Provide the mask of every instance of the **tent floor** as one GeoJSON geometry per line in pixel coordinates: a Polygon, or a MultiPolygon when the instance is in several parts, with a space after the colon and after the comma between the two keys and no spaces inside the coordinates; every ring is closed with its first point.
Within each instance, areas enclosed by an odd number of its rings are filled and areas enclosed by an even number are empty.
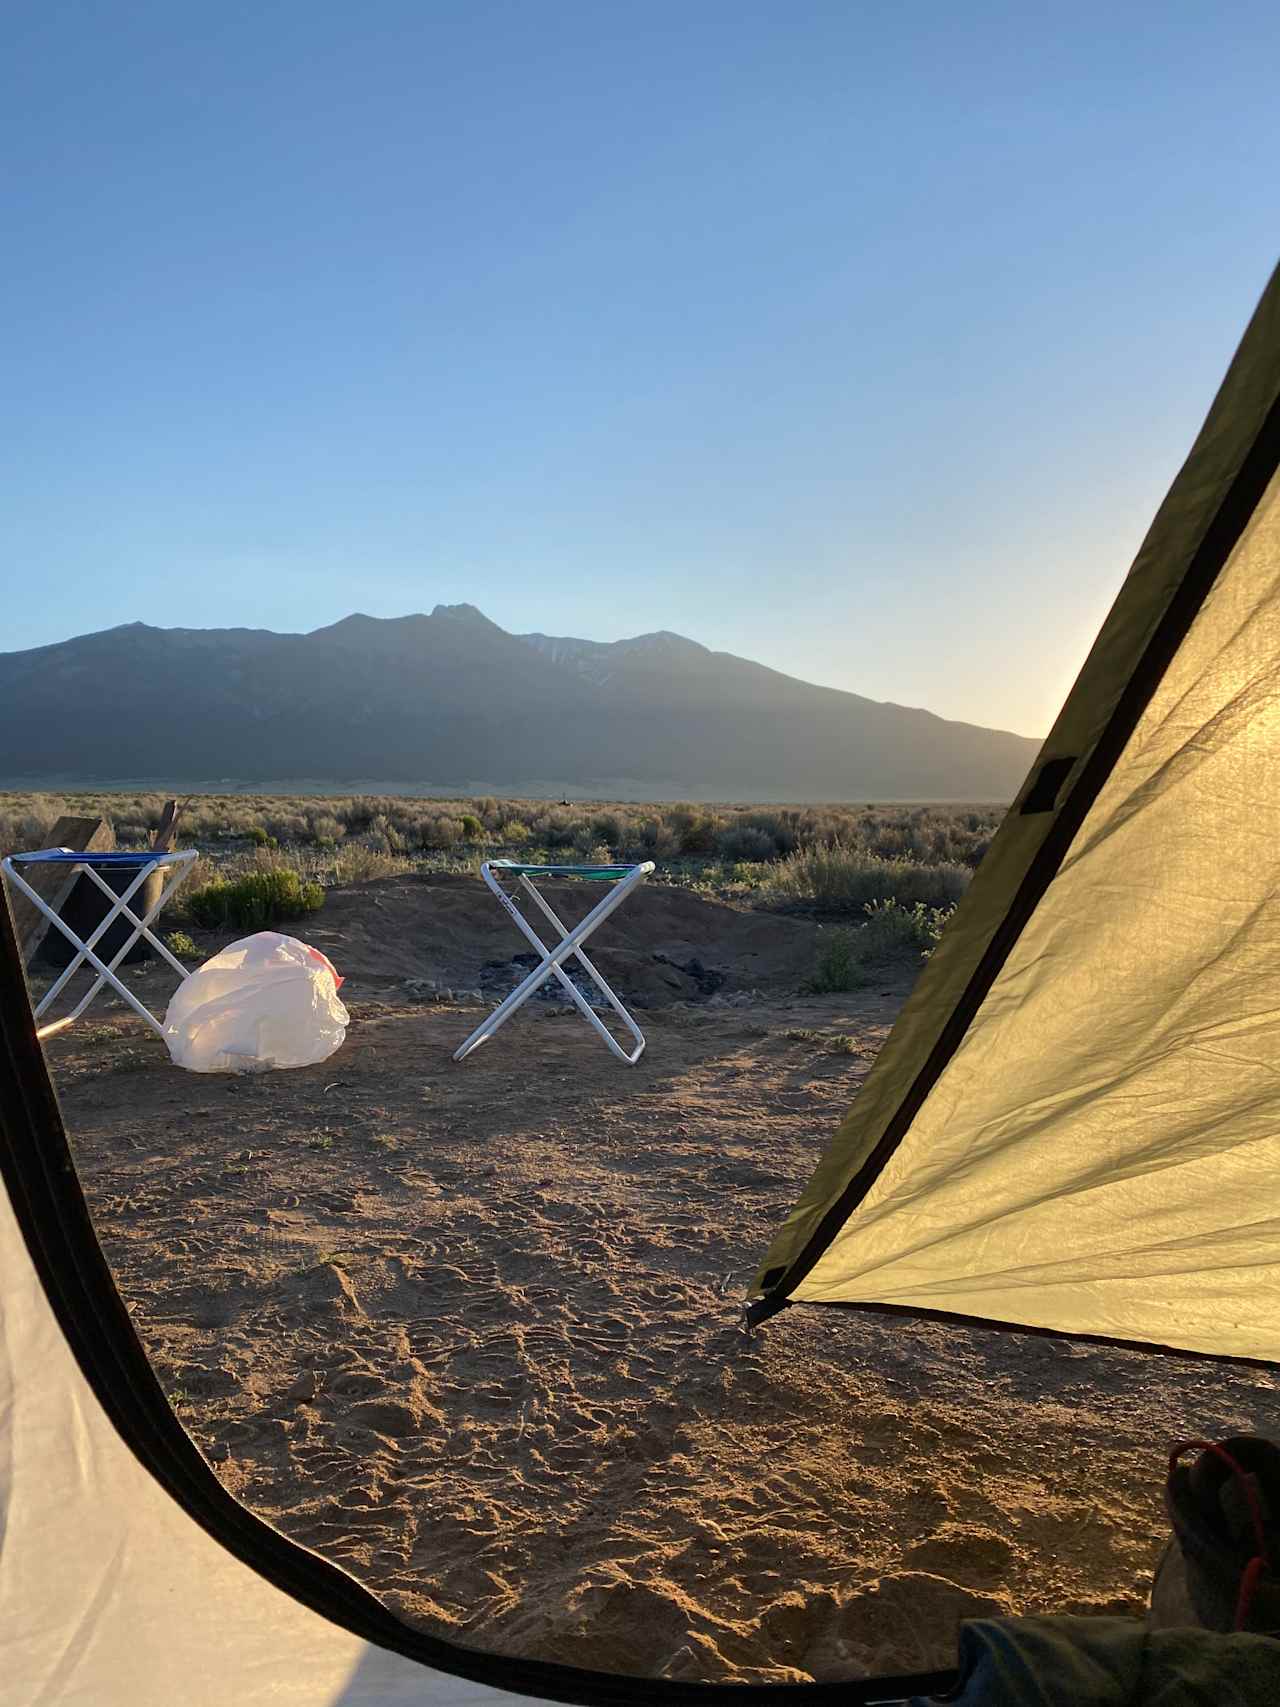
{"type": "MultiPolygon", "coordinates": [[[[882,1043],[904,992],[877,988],[849,997],[772,998],[743,1009],[671,1005],[646,1015],[651,1047],[635,1071],[622,1071],[575,1018],[529,1012],[460,1069],[448,1059],[475,1009],[356,998],[347,1045],[321,1068],[245,1079],[185,1075],[170,1065],[161,1044],[119,1006],[50,1041],[49,1054],[88,1195],[119,1282],[178,1413],[235,1494],[296,1538],[342,1562],[411,1619],[479,1646],[642,1673],[741,1680],[839,1676],[948,1663],[959,1618],[988,1610],[1140,1610],[1163,1532],[1158,1497],[1164,1441],[1176,1435],[1280,1429],[1280,1383],[1273,1374],[939,1324],[796,1308],[747,1345],[737,1334],[737,1296],[882,1043]]],[[[167,972],[137,971],[162,1008],[167,972]]]]}

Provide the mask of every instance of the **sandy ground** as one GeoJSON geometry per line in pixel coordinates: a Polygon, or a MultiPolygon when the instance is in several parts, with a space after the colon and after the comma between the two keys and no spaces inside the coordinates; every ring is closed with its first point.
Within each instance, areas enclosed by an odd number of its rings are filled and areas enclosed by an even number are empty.
{"type": "MultiPolygon", "coordinates": [[[[609,969],[647,1001],[648,1054],[633,1072],[616,1064],[572,1012],[529,1010],[461,1067],[449,1055],[478,1019],[475,1006],[408,999],[404,978],[474,984],[485,964],[524,947],[473,885],[392,881],[339,893],[304,931],[348,973],[352,1027],[343,1049],[320,1068],[248,1078],[185,1075],[126,1010],[106,1003],[47,1046],[86,1189],[118,1280],[179,1415],[235,1495],[296,1539],[338,1560],[409,1619],[469,1645],[632,1672],[718,1680],[825,1679],[949,1663],[962,1617],[1000,1611],[1140,1611],[1163,1534],[1158,1496],[1166,1441],[1189,1434],[1280,1430],[1280,1381],[1271,1372],[959,1327],[796,1307],[747,1340],[738,1329],[742,1286],[873,1062],[906,989],[900,978],[839,999],[795,995],[817,927],[736,912],[675,891],[657,891],[614,937],[609,969]],[[712,1004],[687,998],[711,970],[724,974],[712,1004]],[[673,987],[665,960],[703,967],[673,987]]],[[[140,968],[137,987],[162,1008],[171,974],[140,968]]]]}

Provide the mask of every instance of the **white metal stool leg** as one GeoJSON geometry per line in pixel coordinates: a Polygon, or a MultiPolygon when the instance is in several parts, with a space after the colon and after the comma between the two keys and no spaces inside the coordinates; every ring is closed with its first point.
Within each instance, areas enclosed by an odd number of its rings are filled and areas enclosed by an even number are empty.
{"type": "Polygon", "coordinates": [[[141,868],[122,893],[112,890],[89,861],[75,862],[76,875],[86,876],[107,896],[111,904],[104,918],[83,941],[24,879],[16,863],[40,863],[36,857],[8,856],[1,863],[6,876],[78,951],[34,1009],[38,1020],[85,962],[99,975],[70,1014],[36,1031],[42,1039],[71,1024],[84,1013],[106,983],[110,985],[128,1006],[162,1037],[163,1027],[116,974],[116,969],[141,937],[185,980],[190,974],[150,928],[185,877],[198,855],[193,849],[149,859],[143,854],[136,856],[141,868]],[[174,874],[141,920],[127,904],[154,869],[174,866],[174,874]],[[135,927],[108,963],[103,961],[94,951],[99,940],[121,918],[135,927]]]}
{"type": "Polygon", "coordinates": [[[85,960],[94,965],[100,976],[68,1019],[80,1017],[108,979],[119,990],[119,981],[109,977],[141,936],[184,978],[189,975],[164,944],[149,928],[186,875],[185,867],[181,867],[143,919],[139,920],[127,903],[150,874],[151,867],[144,867],[123,893],[118,896],[91,866],[81,866],[78,870],[107,895],[113,906],[83,944],[56,914],[46,907],[26,884],[21,885],[60,930],[79,950],[44,997],[36,1010],[37,1018],[50,1005],[85,960]],[[104,968],[92,950],[117,919],[123,919],[136,927],[104,968]]]}
{"type": "MultiPolygon", "coordinates": [[[[561,942],[550,951],[494,875],[495,865],[487,861],[480,870],[483,879],[525,937],[535,946],[543,958],[455,1052],[454,1059],[460,1061],[486,1041],[550,978],[555,977],[571,1000],[618,1059],[631,1066],[638,1061],[646,1045],[642,1031],[584,954],[581,944],[654,869],[652,862],[618,870],[620,874],[609,894],[574,928],[568,931],[527,878],[528,868],[506,866],[516,871],[540,908],[562,934],[561,942]],[[563,969],[563,963],[570,958],[578,960],[635,1039],[635,1046],[629,1053],[612,1036],[563,969]]],[[[597,872],[611,868],[534,867],[547,875],[597,872]]]]}
{"type": "MultiPolygon", "coordinates": [[[[630,1053],[624,1049],[601,1022],[589,1003],[581,994],[560,965],[555,968],[557,978],[576,1005],[613,1053],[626,1064],[635,1065],[647,1044],[643,1033],[628,1011],[583,950],[579,949],[573,955],[635,1041],[635,1048],[630,1053]]],[[[519,880],[522,887],[563,938],[569,930],[529,879],[523,875],[519,880]]],[[[534,930],[522,919],[528,937],[545,956],[547,951],[534,930]]]]}

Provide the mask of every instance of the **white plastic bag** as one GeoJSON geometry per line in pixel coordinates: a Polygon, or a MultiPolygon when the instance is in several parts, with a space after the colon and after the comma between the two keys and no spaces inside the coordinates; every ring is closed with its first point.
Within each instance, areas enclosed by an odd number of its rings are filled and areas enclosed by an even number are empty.
{"type": "Polygon", "coordinates": [[[265,930],[227,946],[184,981],[172,998],[165,1016],[165,1037],[175,1064],[196,1072],[253,1072],[310,1065],[328,1058],[343,1042],[349,1016],[337,993],[342,980],[323,953],[292,937],[265,930]]]}

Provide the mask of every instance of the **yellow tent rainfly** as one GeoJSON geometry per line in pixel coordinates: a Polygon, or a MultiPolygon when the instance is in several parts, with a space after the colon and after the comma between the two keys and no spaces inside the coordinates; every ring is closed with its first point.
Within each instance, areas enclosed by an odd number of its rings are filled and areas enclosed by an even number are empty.
{"type": "Polygon", "coordinates": [[[1173,484],[1039,758],[853,1107],[756,1277],[755,1321],[792,1302],[890,1305],[1237,1357],[1280,1360],[1280,475],[1280,273],[1265,293],[1189,458],[1173,484]]]}

